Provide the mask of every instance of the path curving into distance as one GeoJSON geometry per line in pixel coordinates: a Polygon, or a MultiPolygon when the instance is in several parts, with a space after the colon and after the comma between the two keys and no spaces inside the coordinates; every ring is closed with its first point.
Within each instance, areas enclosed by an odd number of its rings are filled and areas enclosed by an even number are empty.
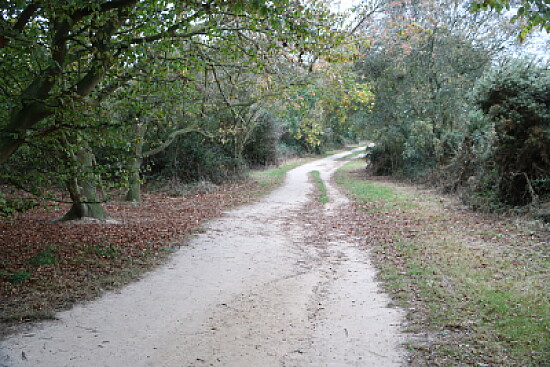
{"type": "Polygon", "coordinates": [[[350,153],[345,152],[301,166],[289,172],[284,185],[259,202],[232,210],[219,219],[210,221],[205,232],[195,236],[170,259],[167,264],[148,274],[141,280],[92,302],[76,306],[71,310],[58,313],[58,320],[40,323],[31,330],[4,340],[0,346],[0,367],[32,366],[65,367],[194,367],[206,366],[245,367],[361,366],[384,367],[401,366],[405,354],[400,344],[406,341],[399,328],[404,316],[401,310],[386,307],[390,299],[380,291],[367,251],[349,240],[341,239],[316,246],[307,243],[308,229],[299,219],[301,210],[310,198],[313,186],[308,179],[309,172],[317,170],[327,185],[331,201],[320,215],[328,215],[345,206],[348,201],[330,182],[330,177],[344,161],[338,159],[350,153]]]}

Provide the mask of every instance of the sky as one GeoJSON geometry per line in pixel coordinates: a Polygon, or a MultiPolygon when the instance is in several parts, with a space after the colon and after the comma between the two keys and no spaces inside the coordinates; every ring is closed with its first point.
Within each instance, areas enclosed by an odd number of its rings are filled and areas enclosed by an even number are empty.
{"type": "Polygon", "coordinates": [[[360,3],[360,0],[335,0],[334,2],[336,7],[338,8],[338,7],[342,10],[348,9],[352,6],[357,4],[360,3]]]}
{"type": "MultiPolygon", "coordinates": [[[[536,30],[528,37],[523,47],[521,47],[522,53],[533,55],[547,59],[550,59],[550,34],[544,31],[536,30]]],[[[333,0],[333,9],[343,11],[349,9],[353,6],[360,4],[363,0],[333,0]]]]}

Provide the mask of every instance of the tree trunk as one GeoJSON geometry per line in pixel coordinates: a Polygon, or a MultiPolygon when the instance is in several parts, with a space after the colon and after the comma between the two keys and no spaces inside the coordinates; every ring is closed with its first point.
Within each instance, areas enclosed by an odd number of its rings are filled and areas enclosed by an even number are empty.
{"type": "MultiPolygon", "coordinates": [[[[104,219],[110,217],[100,203],[96,202],[88,202],[83,200],[88,200],[79,194],[80,189],[76,185],[76,179],[71,179],[74,180],[74,184],[68,183],[67,186],[69,192],[73,192],[77,194],[76,195],[81,197],[81,199],[75,201],[73,198],[73,203],[70,210],[58,221],[76,220],[77,219],[87,218],[104,219]]],[[[73,197],[73,193],[71,193],[71,197],[73,197]]]]}
{"type": "Polygon", "coordinates": [[[140,175],[143,159],[159,153],[169,147],[175,140],[178,136],[191,132],[197,132],[210,137],[210,136],[196,127],[183,128],[172,131],[168,136],[161,144],[154,148],[144,152],[143,150],[145,133],[147,129],[147,125],[138,121],[134,128],[134,150],[126,165],[129,173],[129,185],[126,197],[126,201],[132,201],[137,202],[141,201],[141,182],[140,175]]]}
{"type": "Polygon", "coordinates": [[[129,175],[129,185],[125,200],[133,202],[141,202],[141,184],[140,173],[141,169],[144,140],[145,130],[146,130],[145,125],[141,123],[137,120],[134,129],[134,145],[133,154],[127,162],[127,167],[129,175]]]}
{"type": "Polygon", "coordinates": [[[137,157],[132,157],[129,161],[127,166],[129,173],[129,185],[125,200],[133,202],[141,202],[141,183],[140,174],[142,159],[137,157]]]}
{"type": "Polygon", "coordinates": [[[92,172],[94,156],[88,144],[84,142],[78,151],[73,155],[73,159],[85,170],[89,170],[89,172],[85,172],[80,179],[75,177],[71,179],[67,182],[67,186],[72,202],[72,206],[68,213],[67,212],[59,221],[65,221],[86,218],[104,219],[109,216],[101,204],[97,193],[98,179],[97,175],[92,172]]]}

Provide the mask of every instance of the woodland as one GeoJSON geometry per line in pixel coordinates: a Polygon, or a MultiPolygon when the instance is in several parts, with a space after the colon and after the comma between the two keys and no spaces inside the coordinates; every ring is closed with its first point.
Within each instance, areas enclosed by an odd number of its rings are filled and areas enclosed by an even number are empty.
{"type": "Polygon", "coordinates": [[[469,205],[480,210],[526,207],[537,212],[550,195],[550,83],[547,59],[518,57],[532,30],[548,31],[549,6],[542,0],[525,0],[511,10],[508,1],[494,0],[476,3],[457,1],[364,1],[347,12],[335,12],[329,1],[200,1],[74,0],[70,1],[4,1],[1,26],[0,139],[0,212],[5,219],[33,207],[72,204],[61,220],[108,217],[103,204],[124,193],[124,200],[139,202],[143,185],[152,189],[201,181],[218,184],[239,178],[251,167],[276,164],[288,157],[322,151],[364,138],[377,143],[370,153],[373,173],[427,180],[450,192],[460,192],[469,205]]]}
{"type": "MultiPolygon", "coordinates": [[[[540,263],[535,276],[542,294],[527,301],[512,301],[510,316],[527,315],[519,323],[535,328],[524,332],[526,342],[503,337],[509,348],[526,347],[506,364],[498,364],[493,357],[471,365],[511,365],[526,358],[542,365],[548,360],[547,287],[544,283],[548,250],[547,223],[550,219],[550,11],[548,0],[362,0],[345,10],[329,0],[0,0],[0,320],[4,325],[55,317],[54,312],[118,287],[165,260],[184,236],[201,231],[202,223],[230,207],[254,200],[283,178],[295,158],[317,156],[359,141],[368,146],[362,168],[349,174],[364,183],[365,177],[419,183],[458,198],[465,209],[441,219],[429,209],[435,200],[422,202],[422,220],[416,221],[393,207],[380,209],[382,199],[360,204],[368,209],[345,214],[343,221],[360,229],[365,240],[387,244],[373,253],[379,259],[382,279],[396,269],[405,269],[406,257],[417,251],[424,265],[442,255],[441,243],[477,239],[499,243],[474,259],[475,270],[457,272],[461,275],[483,269],[509,286],[510,272],[531,285],[526,269],[540,263]],[[545,231],[531,231],[523,225],[517,237],[509,226],[483,216],[487,214],[534,219],[545,231]],[[421,227],[429,229],[408,253],[392,237],[414,238],[421,227]],[[523,253],[509,252],[508,242],[521,243],[523,253]],[[497,260],[507,255],[516,261],[506,269],[497,260]],[[251,172],[265,172],[266,184],[251,178],[251,172]],[[443,236],[449,228],[463,228],[462,233],[443,236]],[[430,246],[434,247],[419,253],[418,246],[430,246]]],[[[487,309],[487,324],[496,325],[498,308],[482,298],[471,310],[487,309]]],[[[477,299],[468,282],[453,314],[462,315],[467,301],[477,299]]],[[[450,329],[446,320],[444,332],[474,335],[469,326],[450,329]]],[[[454,252],[434,273],[457,264],[454,252]]],[[[485,355],[509,357],[510,353],[498,348],[485,355]]],[[[448,352],[428,350],[421,353],[444,356],[448,352]]],[[[453,304],[444,298],[428,303],[453,304]]]]}

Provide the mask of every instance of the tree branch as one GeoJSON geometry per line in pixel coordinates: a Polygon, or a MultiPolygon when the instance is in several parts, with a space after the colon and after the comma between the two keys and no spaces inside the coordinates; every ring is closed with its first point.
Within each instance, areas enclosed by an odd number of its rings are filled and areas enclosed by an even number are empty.
{"type": "Polygon", "coordinates": [[[13,37],[16,34],[22,32],[25,26],[39,7],[37,3],[34,1],[27,5],[27,6],[19,15],[16,22],[13,27],[13,32],[6,31],[6,34],[0,36],[0,50],[9,42],[9,37],[13,37]]]}
{"type": "Polygon", "coordinates": [[[101,4],[98,9],[94,9],[94,8],[90,6],[79,9],[73,12],[70,16],[74,23],[78,21],[84,17],[92,14],[97,12],[104,13],[112,10],[128,8],[134,7],[140,0],[112,0],[101,4]]]}
{"type": "Polygon", "coordinates": [[[382,2],[378,2],[374,4],[373,4],[371,9],[365,14],[364,14],[359,22],[354,26],[350,32],[350,34],[354,34],[364,23],[366,21],[379,10],[382,6],[382,2]]]}
{"type": "Polygon", "coordinates": [[[208,137],[212,138],[212,135],[202,130],[197,127],[193,127],[189,128],[185,128],[177,130],[172,132],[162,144],[155,148],[143,153],[141,158],[146,158],[159,153],[170,146],[172,143],[178,136],[192,132],[196,132],[208,137]]]}
{"type": "Polygon", "coordinates": [[[38,3],[36,1],[32,1],[21,13],[18,18],[13,28],[18,32],[22,32],[25,26],[29,20],[33,15],[39,7],[38,3]]]}

